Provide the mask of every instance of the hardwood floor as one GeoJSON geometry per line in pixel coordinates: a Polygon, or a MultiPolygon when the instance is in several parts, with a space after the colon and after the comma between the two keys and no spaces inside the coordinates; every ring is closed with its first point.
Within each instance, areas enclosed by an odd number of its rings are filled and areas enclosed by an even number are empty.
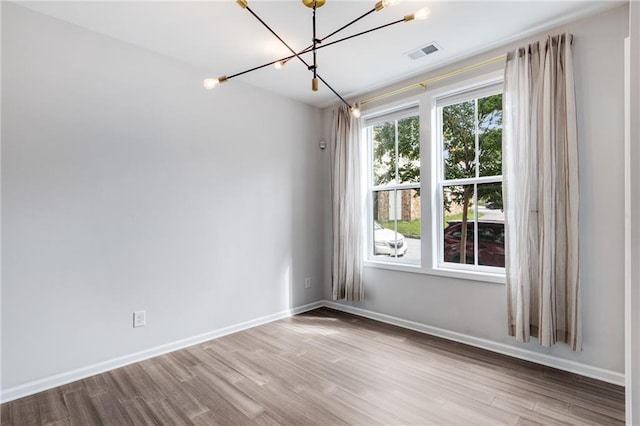
{"type": "Polygon", "coordinates": [[[320,309],[231,335],[92,377],[1,405],[1,425],[145,425],[284,424],[288,425],[397,424],[512,424],[624,424],[624,388],[437,338],[327,309],[320,309]]]}

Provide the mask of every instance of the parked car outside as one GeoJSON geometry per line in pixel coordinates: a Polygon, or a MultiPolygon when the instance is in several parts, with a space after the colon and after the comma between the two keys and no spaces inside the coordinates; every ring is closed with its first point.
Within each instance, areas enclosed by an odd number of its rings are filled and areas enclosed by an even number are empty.
{"type": "MultiPolygon", "coordinates": [[[[504,236],[504,221],[482,221],[481,218],[478,222],[478,264],[486,266],[505,267],[504,236]]],[[[448,226],[444,230],[444,262],[460,263],[460,245],[462,230],[462,222],[458,220],[448,222],[448,226]]],[[[466,264],[474,264],[474,221],[467,221],[467,228],[466,259],[466,264]]]]}
{"type": "Polygon", "coordinates": [[[405,237],[401,234],[389,229],[383,228],[378,222],[374,222],[374,255],[386,255],[396,257],[400,257],[405,255],[407,251],[407,245],[405,242],[405,237]]]}

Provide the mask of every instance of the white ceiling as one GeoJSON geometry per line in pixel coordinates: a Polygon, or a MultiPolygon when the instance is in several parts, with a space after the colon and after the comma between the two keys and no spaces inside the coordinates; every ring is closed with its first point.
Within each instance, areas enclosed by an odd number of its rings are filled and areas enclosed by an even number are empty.
{"type": "MultiPolygon", "coordinates": [[[[318,73],[336,90],[347,99],[411,76],[423,73],[464,57],[485,51],[520,37],[619,5],[624,2],[583,0],[557,1],[440,1],[407,1],[374,13],[328,41],[393,21],[424,6],[428,6],[432,15],[426,20],[401,23],[318,51],[318,73]],[[411,60],[403,53],[435,41],[443,50],[418,60],[411,60]]],[[[24,6],[112,37],[211,71],[209,76],[229,75],[288,55],[288,51],[248,12],[231,0],[210,2],[164,1],[89,2],[73,1],[18,2],[24,6]]],[[[311,74],[300,62],[292,61],[279,71],[269,67],[242,76],[237,79],[312,105],[323,107],[333,104],[337,99],[322,83],[319,92],[311,92],[311,74]]],[[[249,1],[249,6],[295,49],[302,49],[311,42],[311,9],[304,7],[300,1],[249,1]]],[[[375,1],[351,1],[329,0],[317,13],[318,35],[323,36],[372,8],[375,1]]],[[[233,83],[233,79],[215,90],[221,90],[233,83]]]]}

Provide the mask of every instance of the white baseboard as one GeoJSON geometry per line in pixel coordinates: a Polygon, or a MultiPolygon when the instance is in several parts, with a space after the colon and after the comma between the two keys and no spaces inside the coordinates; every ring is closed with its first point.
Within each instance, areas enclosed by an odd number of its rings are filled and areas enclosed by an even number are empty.
{"type": "Polygon", "coordinates": [[[191,346],[230,334],[322,307],[326,307],[431,335],[462,343],[551,367],[622,386],[625,384],[625,376],[620,373],[532,351],[423,324],[359,308],[325,300],[297,307],[199,335],[84,367],[30,382],[0,391],[0,402],[4,403],[111,370],[191,346]]]}
{"type": "Polygon", "coordinates": [[[539,364],[622,386],[626,385],[624,374],[545,354],[535,352],[497,342],[439,328],[355,307],[325,300],[324,306],[337,310],[423,333],[466,344],[539,364]]]}
{"type": "Polygon", "coordinates": [[[144,360],[191,346],[210,340],[268,323],[294,315],[322,307],[325,302],[319,301],[255,319],[177,341],[102,362],[30,382],[0,391],[0,403],[3,403],[40,392],[98,374],[144,360]]]}

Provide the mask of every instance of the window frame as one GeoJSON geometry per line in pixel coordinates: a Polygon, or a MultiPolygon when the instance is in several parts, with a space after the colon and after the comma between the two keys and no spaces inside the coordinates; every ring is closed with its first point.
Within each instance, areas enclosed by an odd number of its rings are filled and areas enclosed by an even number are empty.
{"type": "MultiPolygon", "coordinates": [[[[432,240],[433,248],[436,258],[434,269],[444,270],[467,271],[481,274],[504,275],[505,267],[498,267],[481,265],[459,264],[444,261],[444,229],[442,225],[444,218],[443,209],[444,205],[443,192],[444,188],[450,186],[472,185],[476,188],[480,184],[503,183],[503,175],[485,176],[480,176],[478,166],[474,177],[455,179],[446,179],[444,175],[443,162],[444,148],[443,144],[444,140],[442,133],[442,108],[448,106],[497,94],[502,92],[502,79],[476,85],[474,88],[457,91],[453,93],[432,97],[432,115],[434,122],[432,137],[435,153],[434,161],[432,165],[435,170],[434,197],[437,201],[436,212],[432,221],[436,237],[432,240]],[[437,101],[441,99],[445,99],[441,104],[437,101]]],[[[474,215],[473,225],[474,233],[474,253],[478,253],[478,222],[474,215]]],[[[479,156],[479,138],[476,132],[475,145],[475,153],[479,156]]],[[[477,208],[478,202],[476,189],[473,196],[473,205],[477,208]]],[[[475,118],[477,131],[477,115],[475,118]]],[[[477,114],[477,102],[475,113],[477,114]]],[[[480,160],[476,156],[476,161],[480,160]]]]}
{"type": "MultiPolygon", "coordinates": [[[[422,268],[423,258],[422,252],[419,262],[406,261],[404,257],[399,257],[376,258],[374,251],[374,244],[373,193],[387,190],[392,191],[397,191],[423,188],[422,183],[423,176],[422,169],[422,153],[423,147],[422,138],[422,124],[420,124],[420,181],[416,183],[397,183],[388,187],[383,187],[374,184],[373,165],[374,160],[372,138],[373,125],[362,127],[362,139],[366,144],[365,150],[367,159],[366,178],[366,218],[365,245],[364,266],[384,266],[391,269],[399,268],[403,270],[407,268],[412,271],[422,268]]],[[[419,120],[422,120],[420,97],[412,97],[403,100],[368,110],[361,119],[363,123],[369,118],[389,114],[406,109],[417,107],[419,120]]],[[[415,115],[397,116],[394,120],[398,120],[415,115]]],[[[423,210],[421,194],[421,215],[423,210]]],[[[421,224],[421,233],[425,227],[421,224]]],[[[397,224],[395,231],[397,233],[397,224]]]]}
{"type": "Polygon", "coordinates": [[[436,100],[477,90],[483,87],[503,83],[503,70],[497,70],[456,82],[448,85],[428,90],[422,94],[395,101],[364,111],[363,118],[382,114],[417,104],[419,108],[420,130],[420,150],[421,228],[421,253],[420,264],[402,263],[392,259],[373,258],[373,245],[372,185],[373,157],[371,153],[372,147],[366,133],[367,128],[363,127],[362,137],[366,144],[367,161],[366,178],[366,205],[363,213],[368,218],[364,222],[365,229],[364,267],[403,272],[447,277],[486,283],[506,284],[506,274],[504,268],[489,267],[453,268],[449,267],[450,263],[439,262],[439,252],[437,245],[442,237],[442,221],[441,202],[438,198],[438,171],[442,166],[437,135],[438,129],[436,117],[437,111],[436,100]]]}

